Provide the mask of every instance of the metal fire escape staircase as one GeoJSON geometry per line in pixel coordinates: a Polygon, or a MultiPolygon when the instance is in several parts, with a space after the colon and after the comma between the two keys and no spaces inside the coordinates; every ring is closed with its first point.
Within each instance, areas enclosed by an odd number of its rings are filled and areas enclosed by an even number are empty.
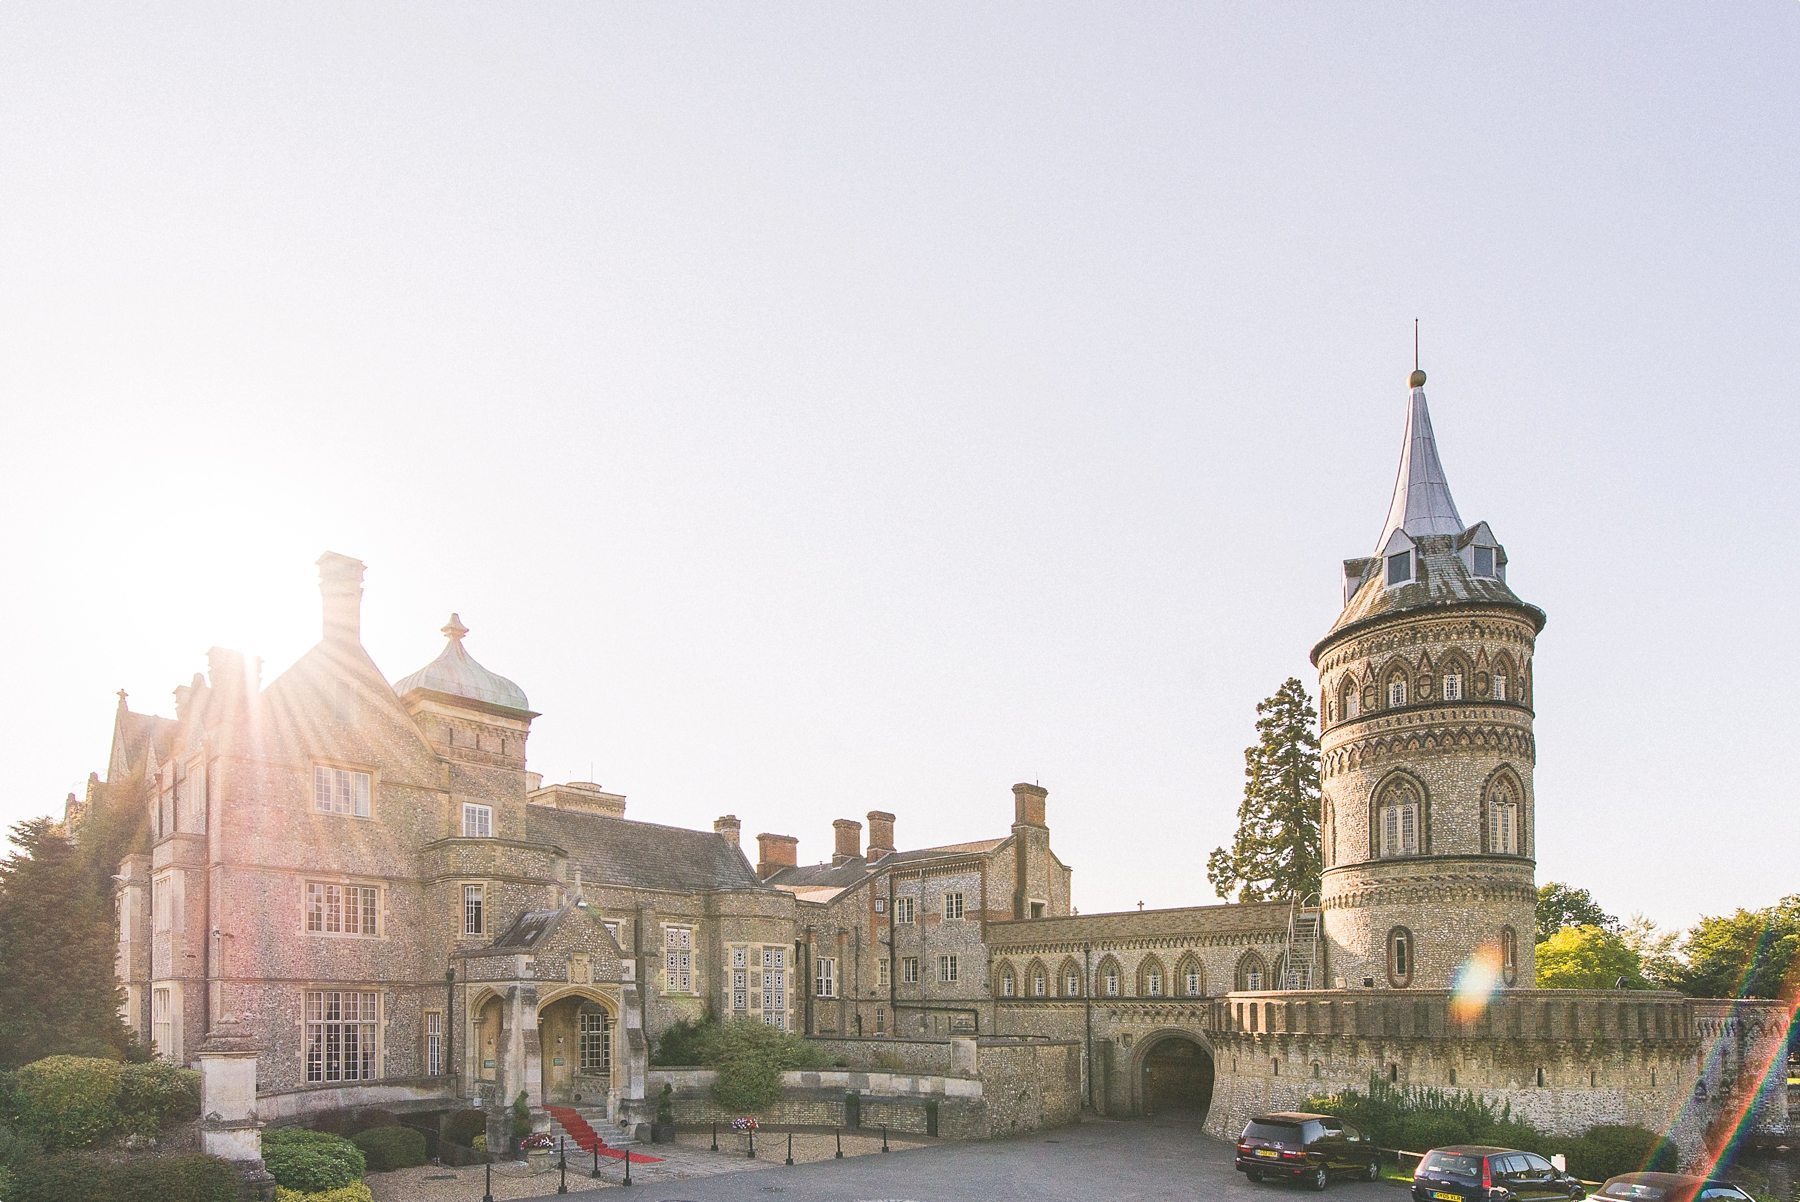
{"type": "Polygon", "coordinates": [[[1321,988],[1322,970],[1321,921],[1315,898],[1294,899],[1290,902],[1285,953],[1281,978],[1281,988],[1285,990],[1308,990],[1321,988]]]}

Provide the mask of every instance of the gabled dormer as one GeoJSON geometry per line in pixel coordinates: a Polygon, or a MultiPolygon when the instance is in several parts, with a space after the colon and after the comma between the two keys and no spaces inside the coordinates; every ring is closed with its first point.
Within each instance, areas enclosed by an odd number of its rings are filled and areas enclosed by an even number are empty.
{"type": "Polygon", "coordinates": [[[1462,534],[1457,543],[1459,555],[1473,578],[1505,581],[1506,555],[1487,522],[1481,521],[1462,534]]]}
{"type": "Polygon", "coordinates": [[[1415,540],[1402,529],[1396,528],[1391,533],[1378,552],[1383,587],[1391,588],[1413,583],[1421,578],[1418,548],[1415,540]]]}

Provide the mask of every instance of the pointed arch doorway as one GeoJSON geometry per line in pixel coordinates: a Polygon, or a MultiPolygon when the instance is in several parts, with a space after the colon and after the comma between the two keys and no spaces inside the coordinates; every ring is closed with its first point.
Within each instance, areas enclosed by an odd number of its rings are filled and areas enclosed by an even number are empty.
{"type": "Polygon", "coordinates": [[[1215,1073],[1212,1052],[1199,1040],[1184,1033],[1168,1033],[1144,1042],[1138,1070],[1138,1110],[1142,1115],[1173,1117],[1203,1121],[1212,1101],[1215,1073]]]}

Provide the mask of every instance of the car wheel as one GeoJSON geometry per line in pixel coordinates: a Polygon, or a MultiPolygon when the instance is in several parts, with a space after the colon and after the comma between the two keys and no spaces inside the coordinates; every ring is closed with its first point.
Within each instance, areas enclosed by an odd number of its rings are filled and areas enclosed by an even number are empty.
{"type": "Polygon", "coordinates": [[[1587,1196],[1585,1188],[1577,1185],[1572,1188],[1569,1196],[1572,1202],[1579,1202],[1587,1196]]]}
{"type": "Polygon", "coordinates": [[[1314,1191],[1321,1192],[1325,1190],[1329,1183],[1329,1169],[1322,1165],[1317,1167],[1310,1179],[1309,1184],[1314,1191]]]}
{"type": "Polygon", "coordinates": [[[1364,1171],[1364,1180],[1372,1182],[1380,1180],[1380,1165],[1378,1160],[1371,1160],[1366,1167],[1364,1171]]]}

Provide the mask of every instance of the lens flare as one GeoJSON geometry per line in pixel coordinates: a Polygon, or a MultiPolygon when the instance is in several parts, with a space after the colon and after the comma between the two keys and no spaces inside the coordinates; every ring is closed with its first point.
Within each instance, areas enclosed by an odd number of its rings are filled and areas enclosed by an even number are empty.
{"type": "Polygon", "coordinates": [[[1461,1023],[1473,1022],[1484,1014],[1501,983],[1501,957],[1499,947],[1492,945],[1482,945],[1453,973],[1450,1011],[1454,1020],[1461,1023]]]}

